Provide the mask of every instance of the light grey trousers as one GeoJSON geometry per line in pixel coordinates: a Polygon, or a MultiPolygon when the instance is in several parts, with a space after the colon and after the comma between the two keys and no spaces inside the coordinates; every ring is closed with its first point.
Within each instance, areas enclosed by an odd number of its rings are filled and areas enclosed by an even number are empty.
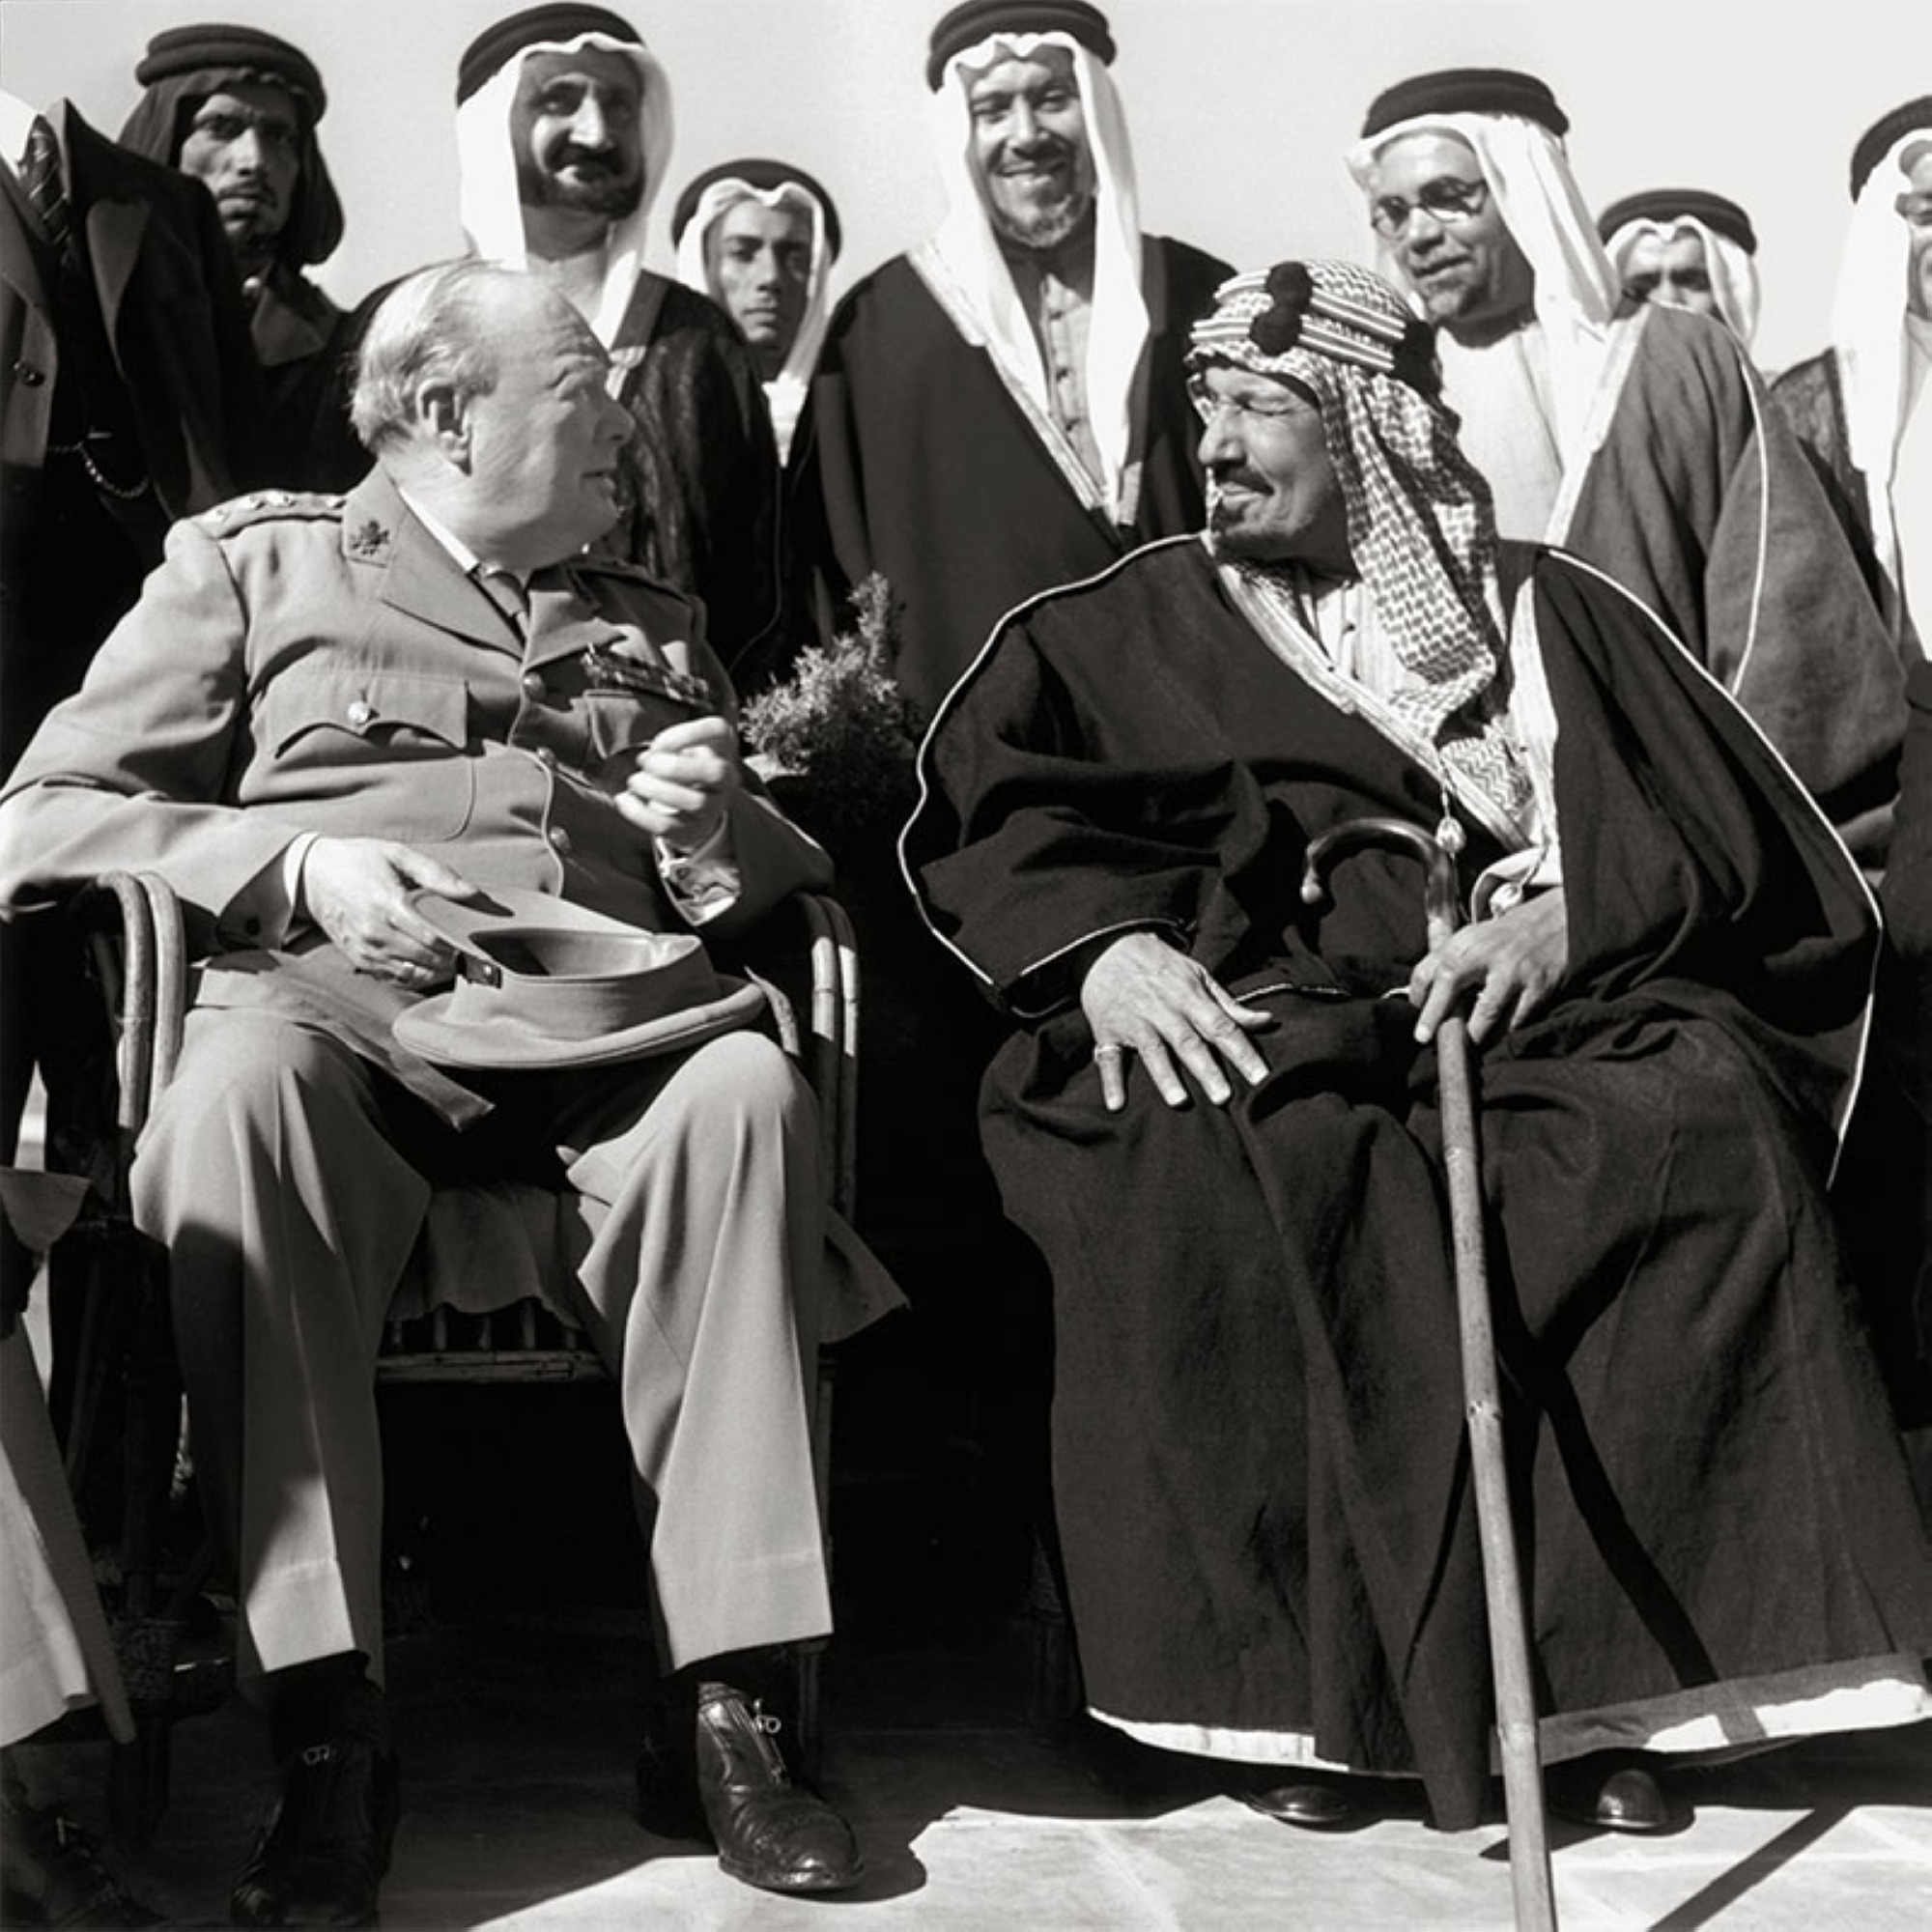
{"type": "MultiPolygon", "coordinates": [[[[326,1031],[260,1009],[192,1011],[178,1068],[146,1127],[132,1170],[135,1220],[169,1250],[176,1334],[204,1493],[240,1576],[241,1677],[357,1649],[381,1674],[381,1459],[373,1372],[384,1316],[423,1222],[432,1185],[403,1148],[387,1079],[326,1031]]],[[[649,1508],[650,1562],[668,1664],[828,1633],[830,1610],[810,1443],[825,1195],[811,1094],[779,1047],[762,1036],[736,1032],[674,1055],[529,1082],[526,1138],[553,1149],[567,1179],[565,1246],[580,1258],[567,1289],[618,1385],[637,1484],[649,1508]]],[[[521,1109],[524,1088],[512,1082],[498,1107],[521,1109]]]]}

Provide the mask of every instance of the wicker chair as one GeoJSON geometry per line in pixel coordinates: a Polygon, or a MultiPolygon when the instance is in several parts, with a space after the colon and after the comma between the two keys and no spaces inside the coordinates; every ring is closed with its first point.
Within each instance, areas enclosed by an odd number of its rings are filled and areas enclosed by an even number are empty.
{"type": "MultiPolygon", "coordinates": [[[[51,1393],[69,1467],[107,1579],[120,1581],[113,1629],[140,1736],[110,1750],[109,1810],[117,1836],[138,1843],[150,1834],[167,1800],[169,1729],[175,1719],[217,1705],[232,1681],[232,1650],[195,1638],[185,1619],[207,1585],[213,1556],[206,1548],[173,1577],[162,1577],[163,1532],[182,1434],[181,1389],[169,1341],[165,1255],[132,1227],[128,1176],[137,1135],[175,1068],[185,1015],[188,974],[180,909],[170,889],[154,875],[109,874],[77,897],[65,916],[75,970],[54,977],[57,1008],[39,1034],[48,1091],[47,1166],[90,1179],[88,1207],[52,1256],[57,1364],[51,1393]]],[[[761,924],[743,953],[724,963],[756,979],[768,995],[779,1037],[816,1094],[834,1208],[850,1219],[854,1180],[858,965],[849,921],[834,899],[801,893],[761,924]]],[[[530,1299],[484,1316],[437,1310],[388,1323],[377,1368],[379,1383],[595,1383],[609,1378],[586,1335],[530,1299]]],[[[821,1642],[796,1647],[798,1731],[808,1765],[817,1754],[821,1642]]],[[[813,1448],[821,1524],[828,1517],[834,1351],[819,1354],[813,1448]]]]}

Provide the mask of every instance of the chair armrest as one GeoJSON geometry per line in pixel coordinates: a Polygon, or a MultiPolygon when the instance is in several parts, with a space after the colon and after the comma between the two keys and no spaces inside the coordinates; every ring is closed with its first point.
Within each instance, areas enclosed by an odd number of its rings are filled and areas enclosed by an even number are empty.
{"type": "Polygon", "coordinates": [[[142,1127],[155,1095],[170,1075],[181,1039],[186,998],[185,946],[178,900],[165,883],[153,875],[113,872],[102,876],[76,895],[61,915],[61,938],[78,970],[59,977],[61,1011],[42,1017],[40,1048],[48,1092],[50,1162],[69,1172],[86,1172],[108,1202],[120,1198],[111,1175],[142,1127]]]}

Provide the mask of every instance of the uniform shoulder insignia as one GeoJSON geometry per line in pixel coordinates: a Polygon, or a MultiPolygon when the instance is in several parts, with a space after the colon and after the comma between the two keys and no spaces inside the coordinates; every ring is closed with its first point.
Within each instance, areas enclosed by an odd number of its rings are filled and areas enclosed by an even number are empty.
{"type": "Polygon", "coordinates": [[[347,499],[342,495],[270,490],[231,498],[200,514],[195,521],[215,536],[225,536],[267,521],[288,519],[309,521],[340,519],[347,499]]]}
{"type": "Polygon", "coordinates": [[[367,518],[344,534],[344,548],[350,555],[365,560],[380,560],[386,555],[394,541],[391,529],[375,518],[367,518]]]}

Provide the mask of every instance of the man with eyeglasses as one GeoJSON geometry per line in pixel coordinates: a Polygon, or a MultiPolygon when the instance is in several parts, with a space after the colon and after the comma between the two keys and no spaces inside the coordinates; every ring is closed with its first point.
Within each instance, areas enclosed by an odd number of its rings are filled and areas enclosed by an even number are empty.
{"type": "Polygon", "coordinates": [[[155,35],[134,73],[146,90],[120,132],[122,145],[201,183],[213,197],[235,261],[269,405],[269,453],[271,481],[287,489],[335,490],[350,487],[369,466],[348,426],[340,364],[349,347],[349,318],[303,270],[327,259],[342,240],[345,217],[315,132],[327,101],[315,63],[293,43],[257,28],[223,24],[189,24],[155,35]]]}
{"type": "Polygon", "coordinates": [[[1569,121],[1545,82],[1516,71],[1465,69],[1426,74],[1392,86],[1373,102],[1347,164],[1366,194],[1383,266],[1436,327],[1446,398],[1462,418],[1463,444],[1491,483],[1503,534],[1558,544],[1601,569],[1652,609],[1766,731],[1870,872],[1882,869],[1889,831],[1904,673],[1899,649],[1866,592],[1855,554],[1799,440],[1767,400],[1741,343],[1712,319],[1626,298],[1570,170],[1562,140],[1569,121]]]}

